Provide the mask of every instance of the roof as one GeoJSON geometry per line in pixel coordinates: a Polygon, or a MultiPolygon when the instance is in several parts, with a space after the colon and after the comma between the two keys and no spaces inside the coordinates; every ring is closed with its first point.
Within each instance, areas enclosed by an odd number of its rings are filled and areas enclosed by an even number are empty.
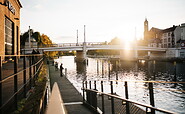
{"type": "Polygon", "coordinates": [[[174,31],[175,30],[177,26],[173,25],[174,26],[163,30],[162,31],[163,33],[170,32],[174,31]]]}
{"type": "Polygon", "coordinates": [[[163,30],[153,27],[149,30],[152,31],[159,32],[163,30]]]}

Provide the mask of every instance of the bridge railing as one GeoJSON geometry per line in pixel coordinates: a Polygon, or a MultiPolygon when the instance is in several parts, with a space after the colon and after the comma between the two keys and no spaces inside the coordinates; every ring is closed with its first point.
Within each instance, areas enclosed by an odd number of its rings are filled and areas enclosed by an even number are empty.
{"type": "Polygon", "coordinates": [[[115,80],[110,81],[100,80],[96,80],[94,81],[84,81],[82,85],[83,95],[83,103],[90,107],[95,112],[104,114],[109,113],[111,112],[112,114],[119,113],[124,113],[129,114],[136,113],[140,113],[155,114],[155,112],[159,112],[171,114],[175,114],[174,112],[167,110],[155,107],[154,98],[154,89],[152,81],[145,81],[145,83],[148,82],[148,85],[150,105],[136,101],[132,100],[129,98],[128,81],[123,81],[124,85],[124,89],[125,97],[122,97],[116,94],[116,90],[115,92],[113,87],[118,85],[115,83],[119,83],[115,80]],[[141,109],[141,107],[144,107],[146,110],[141,109]],[[110,89],[106,87],[110,85],[110,89]],[[108,93],[106,92],[109,91],[108,93]]]}
{"type": "Polygon", "coordinates": [[[15,110],[18,109],[18,101],[21,99],[26,98],[33,92],[33,88],[35,85],[35,81],[41,68],[43,64],[43,56],[39,54],[35,55],[1,55],[0,58],[0,114],[7,113],[11,113],[15,110]]]}

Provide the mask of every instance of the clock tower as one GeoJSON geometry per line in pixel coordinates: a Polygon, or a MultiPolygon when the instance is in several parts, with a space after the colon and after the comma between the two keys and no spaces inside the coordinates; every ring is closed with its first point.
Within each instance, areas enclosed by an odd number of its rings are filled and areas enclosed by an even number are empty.
{"type": "Polygon", "coordinates": [[[145,18],[144,25],[144,40],[148,40],[147,39],[148,34],[147,36],[148,33],[148,23],[147,18],[145,18]]]}

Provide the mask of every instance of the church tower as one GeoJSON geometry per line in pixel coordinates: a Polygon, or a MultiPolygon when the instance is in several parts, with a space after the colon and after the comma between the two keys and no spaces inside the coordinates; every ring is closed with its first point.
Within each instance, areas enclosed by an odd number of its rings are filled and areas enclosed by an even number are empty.
{"type": "Polygon", "coordinates": [[[144,40],[147,40],[148,32],[148,23],[147,18],[145,18],[144,25],[144,40]]]}

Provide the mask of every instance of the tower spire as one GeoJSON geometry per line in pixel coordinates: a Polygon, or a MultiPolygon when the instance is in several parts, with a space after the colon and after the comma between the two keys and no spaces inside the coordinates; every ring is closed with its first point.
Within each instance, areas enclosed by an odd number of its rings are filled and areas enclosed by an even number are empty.
{"type": "Polygon", "coordinates": [[[145,16],[144,27],[144,40],[147,40],[148,28],[148,21],[146,17],[145,16]]]}

